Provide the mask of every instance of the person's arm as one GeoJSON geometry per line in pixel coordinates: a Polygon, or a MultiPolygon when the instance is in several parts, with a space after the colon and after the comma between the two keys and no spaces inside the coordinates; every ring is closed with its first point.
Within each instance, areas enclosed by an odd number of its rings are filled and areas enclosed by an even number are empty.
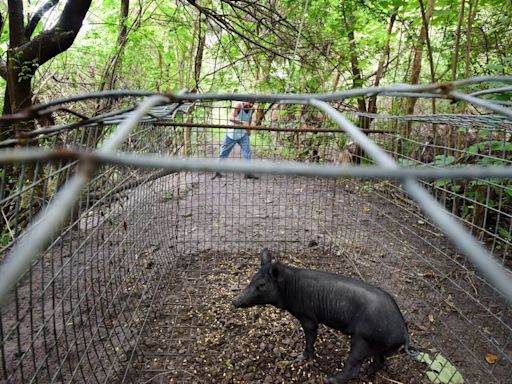
{"type": "Polygon", "coordinates": [[[242,106],[240,102],[235,103],[235,104],[229,117],[228,120],[236,124],[242,125],[246,125],[245,122],[237,118],[238,115],[242,106]]]}

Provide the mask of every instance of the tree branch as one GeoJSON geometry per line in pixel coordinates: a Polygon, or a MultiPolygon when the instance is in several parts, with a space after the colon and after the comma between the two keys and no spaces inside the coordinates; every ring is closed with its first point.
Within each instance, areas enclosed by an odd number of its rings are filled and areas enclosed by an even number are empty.
{"type": "Polygon", "coordinates": [[[185,0],[190,4],[195,7],[198,11],[205,15],[209,20],[214,22],[218,25],[224,28],[228,31],[253,45],[258,47],[265,51],[273,53],[275,55],[284,59],[290,59],[286,56],[262,44],[255,38],[251,38],[240,32],[235,29],[226,19],[225,15],[220,15],[216,13],[212,10],[208,8],[203,7],[199,5],[193,0],[185,0]]]}
{"type": "Polygon", "coordinates": [[[60,30],[71,31],[78,33],[82,25],[82,23],[90,7],[92,0],[68,0],[62,12],[58,22],[54,29],[60,30]]]}
{"type": "Polygon", "coordinates": [[[48,0],[47,2],[38,9],[29,22],[26,28],[25,33],[25,38],[30,39],[38,24],[42,17],[52,8],[60,1],[58,0],[48,0]]]}
{"type": "MultiPolygon", "coordinates": [[[[202,6],[193,0],[186,0],[200,12],[207,16],[211,24],[217,24],[233,36],[237,36],[251,47],[258,47],[262,51],[287,60],[297,61],[297,59],[291,56],[291,52],[296,42],[298,30],[293,23],[288,22],[287,17],[280,14],[279,9],[269,7],[257,1],[221,0],[221,6],[229,7],[231,13],[222,8],[222,12],[202,6]],[[256,26],[256,32],[245,25],[243,21],[249,21],[256,26]],[[281,42],[279,51],[274,48],[276,39],[281,42]]],[[[318,55],[324,57],[332,65],[336,65],[325,52],[324,48],[319,45],[303,30],[299,39],[307,45],[302,44],[297,53],[304,67],[317,68],[318,55]],[[312,62],[308,57],[313,57],[312,62]]]]}
{"type": "Polygon", "coordinates": [[[38,65],[43,64],[60,53],[68,49],[74,41],[82,25],[82,23],[89,9],[92,0],[68,0],[55,27],[50,30],[41,32],[38,36],[31,41],[25,44],[22,48],[22,57],[23,61],[28,62],[36,60],[38,65]]]}

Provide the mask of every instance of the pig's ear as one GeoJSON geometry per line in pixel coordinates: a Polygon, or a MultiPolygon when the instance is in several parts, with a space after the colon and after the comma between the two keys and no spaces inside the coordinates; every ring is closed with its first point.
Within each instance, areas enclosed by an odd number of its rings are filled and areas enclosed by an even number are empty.
{"type": "Polygon", "coordinates": [[[278,263],[273,263],[275,264],[272,264],[269,270],[269,273],[271,277],[274,281],[278,281],[281,276],[281,272],[278,263]]]}
{"type": "Polygon", "coordinates": [[[268,249],[267,248],[263,248],[261,251],[260,255],[261,261],[261,267],[268,266],[271,264],[271,257],[268,249]]]}

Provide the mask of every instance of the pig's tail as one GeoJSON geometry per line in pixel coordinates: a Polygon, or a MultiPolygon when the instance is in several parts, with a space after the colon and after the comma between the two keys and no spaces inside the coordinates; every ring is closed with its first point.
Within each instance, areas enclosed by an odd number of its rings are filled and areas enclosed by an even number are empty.
{"type": "Polygon", "coordinates": [[[408,334],[407,337],[406,341],[404,345],[404,350],[406,354],[412,357],[416,358],[420,353],[420,351],[413,347],[410,347],[410,337],[408,334]]]}

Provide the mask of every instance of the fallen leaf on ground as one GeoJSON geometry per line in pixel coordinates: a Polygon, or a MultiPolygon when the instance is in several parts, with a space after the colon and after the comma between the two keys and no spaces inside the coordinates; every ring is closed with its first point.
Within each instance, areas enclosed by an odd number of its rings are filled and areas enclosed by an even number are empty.
{"type": "Polygon", "coordinates": [[[497,359],[497,356],[495,354],[487,353],[485,359],[488,362],[486,363],[492,364],[496,363],[497,359]]]}

